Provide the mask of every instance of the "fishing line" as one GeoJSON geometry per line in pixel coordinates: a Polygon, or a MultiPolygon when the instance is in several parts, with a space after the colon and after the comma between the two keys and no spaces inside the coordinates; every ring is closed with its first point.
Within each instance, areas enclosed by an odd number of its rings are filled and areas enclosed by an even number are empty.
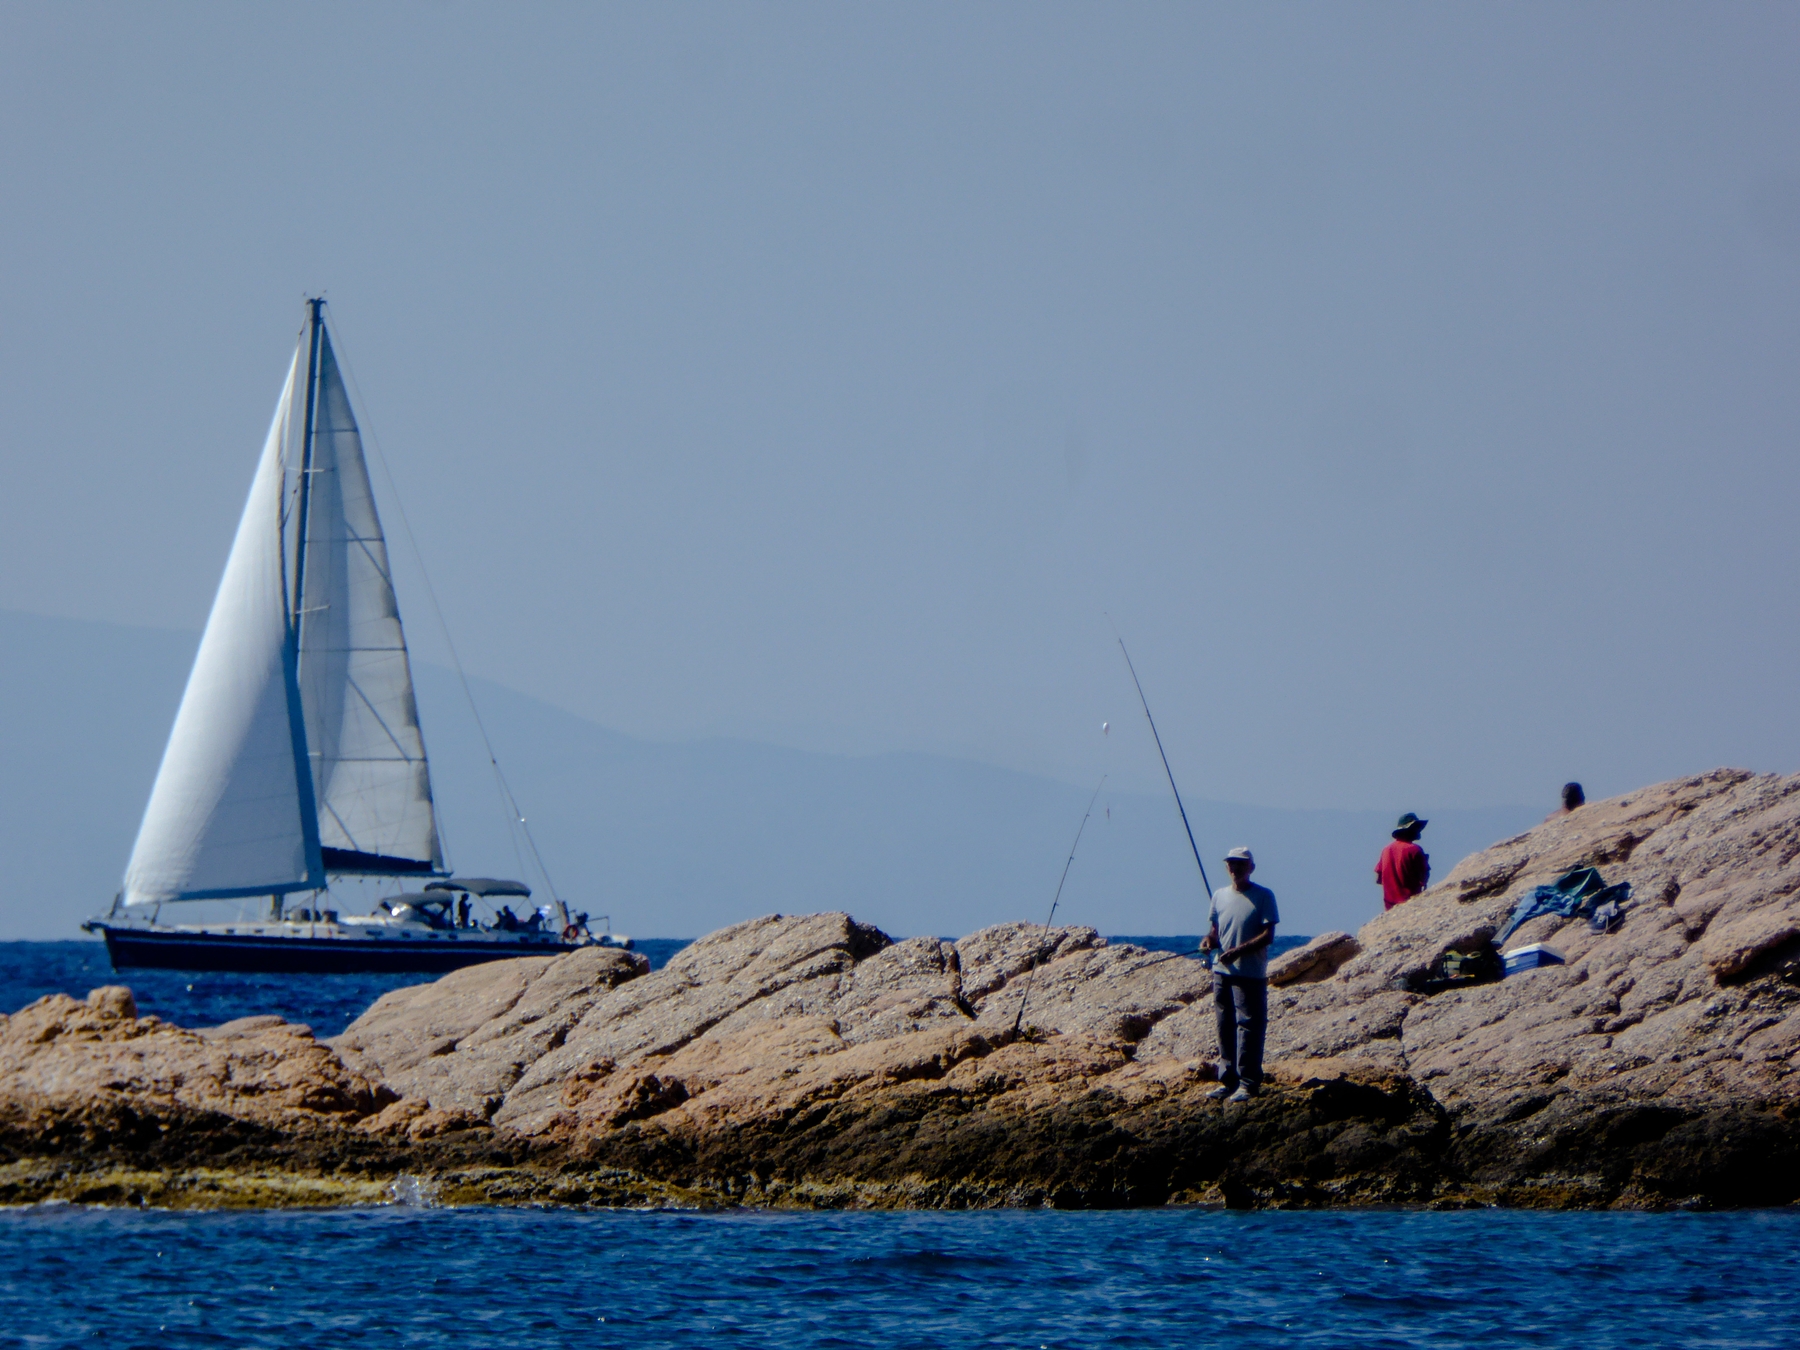
{"type": "Polygon", "coordinates": [[[1212,889],[1183,803],[1140,681],[1122,638],[1108,614],[1108,623],[1112,628],[1138,692],[1180,814],[1208,899],[1212,897],[1212,889]]]}
{"type": "MultiPolygon", "coordinates": [[[[1085,827],[1106,780],[1104,774],[1086,809],[1068,856],[1044,926],[1044,937],[1048,937],[1050,927],[1077,849],[1085,827]]],[[[1044,953],[1042,943],[1028,971],[1022,998],[1015,1020],[1012,1036],[1016,1041],[1028,1001],[1035,971],[1044,953]]]]}

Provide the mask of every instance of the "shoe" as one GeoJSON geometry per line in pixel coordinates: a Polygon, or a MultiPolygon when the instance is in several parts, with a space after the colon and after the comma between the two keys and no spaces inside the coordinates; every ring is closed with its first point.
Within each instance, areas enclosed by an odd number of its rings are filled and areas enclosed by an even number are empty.
{"type": "Polygon", "coordinates": [[[1204,1094],[1208,1099],[1221,1100],[1230,1097],[1233,1091],[1232,1086],[1221,1084],[1204,1094]]]}
{"type": "Polygon", "coordinates": [[[1246,1084],[1238,1087],[1226,1100],[1230,1102],[1243,1102],[1248,1101],[1258,1095],[1258,1089],[1246,1084]]]}

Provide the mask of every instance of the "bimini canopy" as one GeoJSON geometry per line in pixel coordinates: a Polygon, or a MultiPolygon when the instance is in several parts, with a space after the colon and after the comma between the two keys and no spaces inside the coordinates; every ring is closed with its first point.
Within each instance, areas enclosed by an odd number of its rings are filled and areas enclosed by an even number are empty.
{"type": "Polygon", "coordinates": [[[496,897],[515,897],[528,898],[531,894],[531,889],[520,881],[482,877],[476,878],[447,879],[428,883],[425,888],[426,892],[445,891],[464,892],[485,898],[496,897]]]}
{"type": "Polygon", "coordinates": [[[434,908],[448,904],[453,900],[453,896],[440,892],[409,892],[383,898],[380,903],[391,910],[398,910],[404,908],[434,908]]]}

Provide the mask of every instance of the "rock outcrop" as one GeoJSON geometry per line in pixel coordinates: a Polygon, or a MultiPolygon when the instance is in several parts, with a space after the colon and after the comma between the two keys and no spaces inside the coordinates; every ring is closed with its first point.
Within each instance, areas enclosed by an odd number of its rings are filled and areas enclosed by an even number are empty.
{"type": "Polygon", "coordinates": [[[1313,938],[1304,945],[1273,960],[1269,965],[1268,977],[1271,988],[1292,984],[1317,982],[1328,978],[1361,950],[1359,941],[1348,933],[1332,931],[1313,938]]]}
{"type": "Polygon", "coordinates": [[[959,940],[894,940],[841,914],[759,918],[702,938],[654,974],[634,955],[602,949],[483,965],[385,996],[330,1044],[272,1018],[189,1032],[137,1017],[124,990],[42,1000],[0,1024],[1,1196],[46,1193],[44,1156],[65,1153],[64,1192],[85,1158],[138,1168],[193,1156],[357,1179],[411,1172],[452,1198],[589,1202],[871,1204],[1368,1203],[1623,1205],[1787,1203],[1800,1194],[1800,780],[1722,770],[1590,805],[1468,859],[1433,889],[1349,934],[1325,934],[1271,967],[1271,1091],[1240,1107],[1211,1101],[1211,976],[1198,961],[1104,942],[1091,928],[1000,925],[959,940]],[[1530,921],[1506,943],[1553,942],[1567,963],[1433,994],[1444,954],[1488,945],[1520,897],[1575,866],[1594,866],[1635,892],[1622,926],[1603,934],[1552,915],[1530,921]]]}
{"type": "Polygon", "coordinates": [[[403,1127],[414,1138],[490,1123],[524,1070],[558,1048],[605,994],[650,969],[642,955],[610,948],[589,948],[561,957],[527,957],[463,969],[431,984],[407,987],[384,995],[336,1045],[346,1062],[364,1069],[404,1096],[377,1116],[359,1123],[362,1130],[380,1132],[403,1127]]]}
{"type": "Polygon", "coordinates": [[[139,1017],[129,988],[110,986],[92,990],[85,1002],[58,993],[0,1020],[0,1082],[5,1084],[4,1107],[13,1119],[22,1112],[107,1111],[116,1106],[147,1113],[216,1114],[279,1133],[327,1130],[362,1120],[396,1098],[393,1091],[356,1073],[306,1028],[272,1016],[250,1017],[199,1031],[175,1027],[153,1017],[139,1017]]]}

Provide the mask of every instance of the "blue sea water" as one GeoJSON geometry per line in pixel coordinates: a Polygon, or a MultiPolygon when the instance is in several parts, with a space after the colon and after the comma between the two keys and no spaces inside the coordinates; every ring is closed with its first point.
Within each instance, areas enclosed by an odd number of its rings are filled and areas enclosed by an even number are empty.
{"type": "Polygon", "coordinates": [[[20,1346],[192,1347],[632,1347],[1021,1347],[1317,1346],[1431,1350],[1480,1345],[1609,1350],[1613,1347],[1795,1347],[1800,1341],[1800,1214],[1785,1211],[1703,1215],[1382,1212],[1240,1213],[1217,1211],[745,1214],[435,1210],[401,1205],[352,1211],[194,1214],[41,1206],[0,1212],[0,1335],[20,1346]]]}
{"type": "MultiPolygon", "coordinates": [[[[245,1016],[271,1013],[310,1026],[319,1037],[336,1036],[385,991],[432,979],[426,975],[311,975],[165,971],[142,969],[113,972],[103,944],[96,941],[0,942],[0,1012],[11,1012],[49,993],[62,992],[79,998],[98,985],[122,983],[132,987],[141,1014],[158,1016],[180,1026],[211,1026],[245,1016]]],[[[690,939],[638,939],[635,948],[657,969],[688,944],[690,939]]],[[[1197,953],[1198,936],[1178,935],[1110,939],[1190,955],[1197,953]]],[[[1277,938],[1276,951],[1306,942],[1304,937],[1277,938]]]]}

